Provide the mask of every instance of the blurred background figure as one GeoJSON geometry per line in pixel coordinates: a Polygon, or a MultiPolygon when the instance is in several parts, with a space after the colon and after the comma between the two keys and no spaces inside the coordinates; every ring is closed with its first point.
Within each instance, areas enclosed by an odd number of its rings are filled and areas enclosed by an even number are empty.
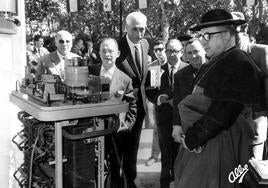
{"type": "MultiPolygon", "coordinates": [[[[255,134],[253,146],[253,153],[255,158],[259,160],[266,159],[268,158],[267,139],[267,120],[268,98],[268,67],[267,69],[268,61],[268,45],[260,44],[254,44],[256,43],[250,41],[250,37],[246,33],[248,25],[247,23],[237,28],[237,32],[235,36],[236,40],[236,45],[241,49],[247,53],[253,60],[257,67],[262,71],[264,79],[265,92],[266,104],[266,111],[263,115],[256,119],[255,120],[256,124],[255,130],[255,134]]],[[[232,12],[233,19],[238,20],[245,20],[243,13],[239,12],[232,12]]]]}
{"type": "Polygon", "coordinates": [[[35,73],[36,68],[37,64],[37,62],[34,57],[33,54],[34,46],[33,42],[33,38],[30,36],[26,36],[26,60],[27,66],[29,69],[30,73],[35,73]]]}
{"type": "MultiPolygon", "coordinates": [[[[150,124],[153,128],[153,140],[151,154],[150,158],[146,161],[145,165],[147,166],[151,166],[152,165],[156,162],[159,161],[160,150],[159,145],[159,141],[157,127],[157,119],[156,121],[157,115],[155,111],[155,105],[148,100],[147,99],[148,111],[148,117],[149,115],[150,124]]],[[[153,71],[161,70],[161,66],[165,64],[167,61],[167,59],[165,51],[165,44],[163,40],[157,40],[153,45],[153,52],[157,59],[155,60],[150,64],[148,70],[150,75],[153,71]]]]}
{"type": "MultiPolygon", "coordinates": [[[[176,38],[181,41],[184,51],[185,52],[185,47],[188,41],[192,39],[193,37],[193,36],[189,34],[184,34],[186,35],[181,35],[176,38]]],[[[188,62],[188,60],[185,53],[184,52],[183,55],[181,58],[182,61],[184,62],[188,62]]]]}
{"type": "Polygon", "coordinates": [[[34,38],[34,47],[32,53],[36,61],[38,61],[40,57],[42,57],[44,55],[48,54],[49,52],[44,46],[43,48],[44,43],[44,39],[42,35],[35,35],[34,38]]]}
{"type": "Polygon", "coordinates": [[[85,47],[83,51],[84,55],[84,59],[85,58],[87,59],[87,63],[90,64],[99,64],[101,63],[99,58],[97,54],[98,53],[95,53],[93,41],[88,37],[86,37],[84,41],[84,43],[85,47]]]}
{"type": "Polygon", "coordinates": [[[74,41],[74,43],[71,49],[71,52],[76,54],[82,57],[83,56],[83,52],[82,52],[84,48],[84,43],[82,38],[83,37],[77,36],[74,41]]]}

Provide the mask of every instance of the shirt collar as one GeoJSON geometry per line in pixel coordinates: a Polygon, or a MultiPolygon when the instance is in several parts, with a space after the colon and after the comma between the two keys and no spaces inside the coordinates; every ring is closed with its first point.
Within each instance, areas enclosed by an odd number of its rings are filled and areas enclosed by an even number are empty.
{"type": "Polygon", "coordinates": [[[69,59],[73,57],[72,56],[71,53],[67,53],[64,57],[57,49],[57,54],[61,61],[65,59],[65,58],[69,59]]]}
{"type": "Polygon", "coordinates": [[[62,61],[63,61],[65,57],[66,56],[64,56],[58,51],[57,50],[57,54],[61,62],[62,61]]]}
{"type": "Polygon", "coordinates": [[[126,38],[129,45],[131,49],[135,49],[134,48],[136,45],[139,49],[140,47],[140,43],[134,44],[129,38],[127,34],[126,37],[126,38]]]}
{"type": "MultiPolygon", "coordinates": [[[[178,62],[174,65],[174,69],[177,70],[181,62],[180,60],[179,62],[178,62]]],[[[172,65],[171,65],[168,63],[167,62],[168,66],[170,72],[171,70],[172,65]]]]}
{"type": "Polygon", "coordinates": [[[102,66],[101,65],[101,69],[100,76],[109,77],[107,78],[112,79],[112,77],[114,73],[116,66],[115,65],[111,67],[111,68],[107,70],[102,66]]]}

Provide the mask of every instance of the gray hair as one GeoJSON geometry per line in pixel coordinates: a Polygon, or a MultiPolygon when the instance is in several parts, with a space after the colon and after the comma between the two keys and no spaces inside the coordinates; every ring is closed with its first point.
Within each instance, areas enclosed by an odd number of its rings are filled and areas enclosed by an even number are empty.
{"type": "Polygon", "coordinates": [[[145,26],[147,23],[147,18],[143,13],[139,12],[133,12],[129,14],[128,15],[126,18],[126,24],[129,25],[130,25],[132,20],[139,20],[139,22],[144,23],[145,26]]]}
{"type": "Polygon", "coordinates": [[[57,40],[60,36],[66,36],[71,39],[72,39],[72,37],[71,33],[65,30],[59,30],[61,31],[57,32],[56,37],[57,40]]]}

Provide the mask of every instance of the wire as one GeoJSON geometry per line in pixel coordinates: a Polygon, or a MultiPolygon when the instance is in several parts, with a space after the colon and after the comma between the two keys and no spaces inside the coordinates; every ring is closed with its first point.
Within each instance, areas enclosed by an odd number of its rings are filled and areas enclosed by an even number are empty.
{"type": "Polygon", "coordinates": [[[34,153],[37,143],[39,139],[40,131],[44,128],[42,125],[38,128],[38,132],[36,133],[38,133],[34,143],[32,147],[32,149],[30,161],[30,165],[29,176],[28,187],[31,188],[32,180],[32,173],[33,163],[34,153]]]}

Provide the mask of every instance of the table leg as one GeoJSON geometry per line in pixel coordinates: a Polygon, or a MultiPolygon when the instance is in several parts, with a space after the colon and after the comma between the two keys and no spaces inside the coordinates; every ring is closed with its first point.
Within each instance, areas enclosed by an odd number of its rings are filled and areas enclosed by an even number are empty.
{"type": "Polygon", "coordinates": [[[63,178],[62,174],[63,170],[62,159],[62,123],[60,122],[55,122],[55,164],[55,169],[56,173],[55,176],[56,188],[62,188],[63,186],[63,178]]]}

